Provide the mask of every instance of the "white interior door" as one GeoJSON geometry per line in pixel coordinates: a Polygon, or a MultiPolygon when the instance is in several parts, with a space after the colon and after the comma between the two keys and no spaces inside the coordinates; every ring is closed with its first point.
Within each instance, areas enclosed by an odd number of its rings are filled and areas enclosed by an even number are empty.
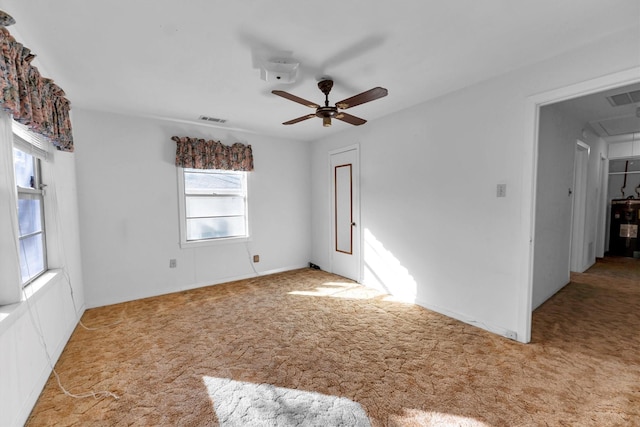
{"type": "Polygon", "coordinates": [[[579,272],[584,272],[588,267],[587,257],[588,253],[586,246],[587,238],[586,240],[587,192],[587,178],[589,154],[590,149],[589,146],[578,140],[576,147],[574,165],[574,177],[571,242],[570,271],[579,272]]]}
{"type": "Polygon", "coordinates": [[[598,184],[599,186],[596,197],[598,214],[596,236],[596,257],[600,258],[604,257],[606,241],[607,227],[607,198],[608,178],[608,163],[605,157],[601,154],[598,173],[599,173],[598,184]]]}
{"type": "Polygon", "coordinates": [[[356,281],[360,281],[360,243],[359,210],[359,179],[358,146],[330,153],[331,207],[331,218],[332,222],[331,233],[331,268],[332,272],[356,281]]]}

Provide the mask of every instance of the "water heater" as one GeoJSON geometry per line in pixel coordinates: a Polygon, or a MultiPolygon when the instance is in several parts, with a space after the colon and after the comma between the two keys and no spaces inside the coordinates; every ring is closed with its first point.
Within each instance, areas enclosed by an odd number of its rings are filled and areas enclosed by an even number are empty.
{"type": "Polygon", "coordinates": [[[638,231],[640,227],[640,199],[614,199],[611,203],[611,218],[610,235],[609,254],[612,255],[640,258],[640,241],[638,238],[638,231]]]}

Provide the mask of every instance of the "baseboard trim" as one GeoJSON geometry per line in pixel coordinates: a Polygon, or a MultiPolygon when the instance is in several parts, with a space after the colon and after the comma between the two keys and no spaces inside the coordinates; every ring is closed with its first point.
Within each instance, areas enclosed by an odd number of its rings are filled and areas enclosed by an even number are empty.
{"type": "Polygon", "coordinates": [[[198,282],[191,284],[180,286],[173,290],[156,293],[125,299],[116,299],[100,303],[96,305],[90,304],[87,305],[88,308],[94,308],[101,307],[133,301],[141,299],[156,297],[164,295],[168,295],[173,293],[191,290],[235,281],[242,280],[279,273],[308,267],[308,263],[304,263],[265,271],[258,271],[258,274],[254,273],[226,277],[217,279],[198,282]]]}
{"type": "Polygon", "coordinates": [[[476,327],[480,328],[494,334],[520,342],[525,342],[521,341],[522,337],[517,336],[515,331],[509,330],[503,327],[492,325],[482,321],[479,321],[475,319],[457,312],[442,308],[424,301],[415,300],[415,304],[427,309],[438,313],[470,325],[476,327]]]}
{"type": "Polygon", "coordinates": [[[308,264],[304,264],[291,266],[263,271],[258,271],[257,276],[255,273],[249,274],[244,275],[232,276],[211,281],[202,282],[186,286],[175,292],[196,289],[209,286],[213,286],[225,283],[253,278],[258,277],[265,276],[308,267],[308,264]]]}
{"type": "Polygon", "coordinates": [[[569,284],[571,283],[571,282],[570,278],[567,282],[556,289],[553,289],[543,296],[540,302],[533,301],[532,306],[532,312],[534,311],[555,295],[557,293],[569,284]]]}

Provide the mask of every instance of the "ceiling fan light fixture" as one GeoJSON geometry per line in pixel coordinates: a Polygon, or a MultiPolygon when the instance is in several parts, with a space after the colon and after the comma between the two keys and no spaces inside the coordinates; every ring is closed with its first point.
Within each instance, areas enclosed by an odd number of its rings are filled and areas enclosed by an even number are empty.
{"type": "Polygon", "coordinates": [[[326,127],[330,127],[331,125],[331,117],[323,117],[323,126],[326,127]]]}

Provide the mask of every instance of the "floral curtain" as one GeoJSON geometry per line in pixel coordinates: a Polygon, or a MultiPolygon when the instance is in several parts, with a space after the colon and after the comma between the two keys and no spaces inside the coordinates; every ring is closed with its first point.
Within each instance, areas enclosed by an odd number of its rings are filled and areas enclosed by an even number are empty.
{"type": "Polygon", "coordinates": [[[4,26],[9,25],[15,21],[5,13],[0,10],[0,109],[11,113],[15,120],[27,126],[33,131],[44,136],[54,144],[59,150],[68,151],[74,151],[71,124],[69,115],[70,109],[70,103],[65,97],[65,92],[51,80],[41,76],[37,68],[29,64],[35,57],[30,50],[15,40],[4,26]]]}
{"type": "Polygon", "coordinates": [[[218,141],[200,139],[196,138],[174,136],[171,139],[177,143],[176,158],[176,166],[187,168],[204,169],[213,169],[243,171],[252,171],[254,168],[253,161],[253,157],[251,145],[245,145],[241,143],[235,143],[231,146],[227,146],[218,141]]]}

